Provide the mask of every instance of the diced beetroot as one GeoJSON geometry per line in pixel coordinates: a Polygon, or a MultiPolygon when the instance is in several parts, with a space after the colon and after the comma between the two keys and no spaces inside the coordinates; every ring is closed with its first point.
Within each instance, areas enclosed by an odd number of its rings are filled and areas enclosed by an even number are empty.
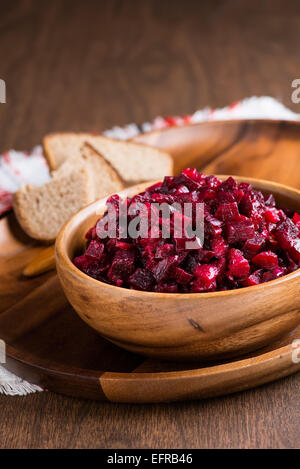
{"type": "Polygon", "coordinates": [[[300,238],[296,238],[298,239],[293,240],[292,246],[289,251],[289,253],[292,258],[296,263],[300,264],[300,238]]]}
{"type": "Polygon", "coordinates": [[[153,268],[152,272],[157,282],[167,279],[170,272],[174,271],[176,266],[177,266],[179,261],[178,259],[178,255],[174,256],[168,257],[158,262],[156,266],[153,268]]]}
{"type": "Polygon", "coordinates": [[[240,216],[238,209],[238,206],[236,202],[232,202],[234,203],[226,203],[219,205],[219,206],[215,213],[215,217],[225,222],[236,221],[238,221],[240,216]]]}
{"type": "Polygon", "coordinates": [[[204,214],[205,222],[212,225],[217,227],[221,227],[223,226],[223,222],[211,215],[211,208],[208,204],[204,203],[204,214]]]}
{"type": "Polygon", "coordinates": [[[233,192],[238,189],[238,185],[234,178],[233,177],[229,177],[228,179],[223,182],[222,183],[219,187],[220,192],[221,191],[228,192],[233,192]]]}
{"type": "Polygon", "coordinates": [[[175,244],[176,253],[177,252],[181,252],[186,250],[186,239],[182,238],[174,238],[175,244]]]}
{"type": "Polygon", "coordinates": [[[275,224],[279,222],[281,218],[280,217],[278,210],[275,208],[268,208],[270,209],[266,210],[264,214],[266,221],[273,223],[275,223],[275,224]]]}
{"type": "Polygon", "coordinates": [[[111,281],[115,282],[120,279],[123,280],[128,281],[129,277],[134,271],[134,267],[135,255],[133,251],[129,250],[120,250],[116,252],[116,253],[113,259],[112,264],[108,272],[108,277],[111,281]]]}
{"type": "Polygon", "coordinates": [[[263,269],[259,269],[254,272],[242,282],[243,286],[251,286],[260,284],[262,281],[263,269]]]}
{"type": "Polygon", "coordinates": [[[300,216],[296,211],[293,216],[292,220],[294,223],[298,228],[300,231],[300,216]]]}
{"type": "Polygon", "coordinates": [[[286,207],[281,208],[283,209],[279,209],[280,214],[282,219],[286,219],[287,218],[292,219],[294,213],[293,210],[290,209],[286,207]]]}
{"type": "Polygon", "coordinates": [[[261,206],[260,202],[254,197],[253,192],[246,192],[240,202],[239,207],[240,213],[245,215],[248,217],[254,216],[252,215],[260,210],[261,206]]]}
{"type": "Polygon", "coordinates": [[[275,279],[275,278],[274,274],[270,271],[266,271],[265,273],[264,271],[262,278],[261,283],[264,283],[275,279]]]}
{"type": "Polygon", "coordinates": [[[199,293],[212,291],[216,291],[217,285],[217,283],[215,279],[213,280],[211,280],[209,284],[205,283],[201,280],[197,279],[191,283],[192,287],[191,291],[193,292],[191,293],[199,293]]]}
{"type": "Polygon", "coordinates": [[[96,228],[95,226],[91,228],[90,228],[86,234],[85,236],[87,240],[96,239],[97,237],[96,228]]]}
{"type": "Polygon", "coordinates": [[[243,197],[244,195],[244,191],[240,189],[236,189],[238,190],[235,190],[233,194],[234,194],[234,197],[237,203],[239,203],[243,197]]]}
{"type": "Polygon", "coordinates": [[[195,253],[189,253],[182,263],[181,266],[184,270],[191,274],[193,274],[195,268],[198,262],[194,254],[195,253]]]}
{"type": "Polygon", "coordinates": [[[174,180],[175,178],[171,176],[165,176],[163,182],[161,186],[161,190],[158,192],[162,193],[166,193],[170,191],[171,189],[175,187],[174,184],[174,180]]]}
{"type": "Polygon", "coordinates": [[[276,204],[275,199],[273,195],[274,194],[268,194],[270,195],[266,195],[264,198],[265,205],[268,207],[275,207],[276,204]]]}
{"type": "Polygon", "coordinates": [[[229,259],[228,263],[229,271],[235,278],[238,278],[243,279],[249,275],[250,267],[248,260],[244,257],[241,251],[237,249],[231,249],[229,253],[229,259]]]}
{"type": "Polygon", "coordinates": [[[125,250],[132,249],[134,248],[133,244],[125,242],[118,240],[117,240],[115,245],[116,249],[121,249],[125,250]]]}
{"type": "Polygon", "coordinates": [[[284,255],[286,262],[284,262],[284,264],[287,268],[289,273],[294,271],[297,270],[298,267],[300,267],[300,265],[298,265],[298,262],[296,263],[293,258],[292,258],[288,252],[285,252],[284,255]]]}
{"type": "Polygon", "coordinates": [[[252,263],[262,268],[267,269],[271,269],[278,266],[278,258],[276,254],[270,251],[265,251],[258,254],[252,258],[252,263]]]}
{"type": "Polygon", "coordinates": [[[280,249],[280,245],[279,243],[271,233],[266,239],[265,244],[266,250],[270,250],[274,252],[275,252],[280,249]]]}
{"type": "Polygon", "coordinates": [[[183,170],[182,173],[195,181],[200,182],[204,184],[205,182],[205,176],[201,174],[199,174],[196,168],[187,168],[183,170]]]}
{"type": "Polygon", "coordinates": [[[256,255],[263,246],[265,242],[265,238],[260,234],[256,233],[254,237],[246,241],[242,249],[244,255],[247,259],[251,259],[252,257],[256,255]]]}
{"type": "Polygon", "coordinates": [[[265,220],[263,216],[260,212],[257,211],[252,213],[251,218],[252,221],[254,226],[254,229],[259,232],[263,230],[265,226],[265,220]]]}
{"type": "Polygon", "coordinates": [[[272,272],[274,276],[274,278],[278,278],[282,276],[287,274],[287,268],[285,267],[274,267],[276,268],[272,269],[272,272]]]}
{"type": "Polygon", "coordinates": [[[248,183],[242,182],[241,182],[238,187],[238,189],[243,191],[244,193],[247,192],[251,192],[253,189],[252,185],[248,183]]]}
{"type": "Polygon", "coordinates": [[[108,203],[110,209],[86,234],[87,244],[86,253],[74,259],[74,264],[83,272],[93,278],[119,287],[158,292],[177,293],[224,291],[254,285],[278,278],[300,268],[300,214],[283,207],[276,207],[275,199],[272,194],[264,195],[247,183],[238,183],[231,177],[223,182],[213,175],[207,176],[197,172],[196,168],[187,168],[177,177],[165,177],[164,181],[153,185],[141,193],[122,201],[118,195],[109,196],[108,203]],[[200,236],[194,237],[183,229],[182,235],[173,229],[177,227],[186,228],[184,221],[188,221],[189,227],[195,229],[197,208],[199,202],[203,204],[204,212],[204,242],[200,243],[200,236]],[[129,224],[137,215],[144,222],[147,218],[146,232],[139,237],[131,239],[127,229],[129,224]],[[114,237],[109,238],[107,233],[108,225],[116,219],[117,224],[114,237]],[[158,211],[157,203],[167,203],[171,217],[158,211]],[[186,203],[192,204],[188,220],[183,209],[186,203]],[[121,220],[123,209],[127,212],[127,226],[121,220]],[[164,228],[170,221],[170,233],[166,234],[164,228]],[[187,241],[195,241],[188,246],[187,241]]]}
{"type": "Polygon", "coordinates": [[[167,203],[171,204],[175,201],[174,200],[173,196],[166,194],[154,193],[151,198],[153,201],[153,202],[161,204],[162,203],[167,203]]]}
{"type": "Polygon", "coordinates": [[[193,280],[193,275],[190,274],[184,270],[178,267],[175,268],[174,278],[177,282],[178,284],[182,285],[186,285],[193,280]]]}
{"type": "Polygon", "coordinates": [[[105,247],[104,244],[96,240],[92,240],[89,244],[89,245],[86,251],[85,255],[90,258],[98,260],[101,260],[103,256],[105,247]]]}
{"type": "Polygon", "coordinates": [[[300,229],[299,229],[297,225],[292,222],[293,221],[288,218],[287,218],[281,222],[273,232],[273,234],[281,245],[282,249],[287,250],[293,247],[293,241],[298,237],[300,229]]]}
{"type": "Polygon", "coordinates": [[[225,271],[223,280],[224,284],[225,287],[226,285],[226,289],[234,289],[238,288],[241,284],[240,280],[236,279],[230,271],[228,270],[229,271],[225,271]]]}
{"type": "Polygon", "coordinates": [[[76,267],[81,270],[84,271],[87,269],[92,262],[92,259],[87,257],[84,253],[83,255],[76,257],[75,257],[73,261],[76,267]]]}
{"type": "Polygon", "coordinates": [[[191,177],[183,172],[182,172],[180,176],[175,177],[174,180],[175,186],[185,185],[191,191],[200,189],[202,185],[200,181],[199,183],[194,177],[191,177]]]}
{"type": "Polygon", "coordinates": [[[245,221],[231,222],[226,224],[226,229],[227,239],[229,244],[233,244],[239,242],[245,241],[254,237],[255,233],[254,225],[253,224],[251,220],[247,220],[245,221]]]}
{"type": "Polygon", "coordinates": [[[205,182],[207,186],[211,189],[215,190],[221,186],[222,182],[220,179],[213,175],[212,175],[205,177],[205,182]]]}
{"type": "Polygon", "coordinates": [[[155,254],[155,258],[158,259],[162,259],[170,256],[174,254],[175,254],[175,247],[173,244],[169,244],[167,243],[165,244],[157,247],[155,254]]]}
{"type": "Polygon", "coordinates": [[[206,232],[211,235],[214,236],[220,235],[222,233],[222,229],[223,223],[222,221],[210,215],[207,215],[205,218],[205,232],[206,232]]]}
{"type": "Polygon", "coordinates": [[[213,265],[217,268],[218,272],[218,277],[222,275],[225,271],[226,267],[226,260],[224,256],[213,263],[213,265]]]}
{"type": "Polygon", "coordinates": [[[262,209],[263,208],[265,207],[265,200],[263,195],[260,191],[253,189],[252,194],[253,198],[258,201],[262,209]]]}
{"type": "Polygon", "coordinates": [[[95,279],[103,281],[107,281],[110,283],[106,278],[106,272],[110,266],[107,264],[103,266],[95,261],[93,261],[84,271],[86,274],[95,279]]]}
{"type": "Polygon", "coordinates": [[[216,237],[212,240],[211,245],[212,250],[215,257],[220,258],[225,255],[226,252],[228,248],[228,245],[222,236],[217,236],[219,237],[216,237]]]}
{"type": "Polygon", "coordinates": [[[129,282],[131,286],[139,290],[150,291],[155,282],[155,279],[152,273],[148,270],[139,268],[129,277],[129,282]]]}
{"type": "Polygon", "coordinates": [[[150,259],[154,259],[155,245],[151,244],[148,244],[144,246],[144,251],[143,249],[142,254],[143,258],[150,259]]]}
{"type": "MultiPolygon", "coordinates": [[[[175,190],[173,197],[176,203],[181,203],[179,204],[188,203],[195,203],[199,201],[199,195],[198,191],[178,192],[178,190],[175,190]]],[[[179,186],[182,187],[184,186],[179,186]]]]}
{"type": "Polygon", "coordinates": [[[113,254],[115,252],[116,248],[117,239],[113,238],[112,238],[108,240],[106,244],[106,249],[109,254],[113,254]]]}
{"type": "Polygon", "coordinates": [[[215,258],[215,252],[211,250],[200,249],[196,251],[195,256],[196,259],[198,263],[208,263],[214,256],[215,258]]]}
{"type": "Polygon", "coordinates": [[[216,278],[219,272],[217,267],[213,265],[202,265],[196,267],[194,271],[194,275],[197,279],[193,282],[192,289],[193,292],[201,292],[215,290],[216,288],[216,278]]]}
{"type": "Polygon", "coordinates": [[[218,204],[231,203],[235,203],[236,201],[235,197],[235,193],[231,192],[228,192],[221,190],[216,193],[215,197],[218,204]]]}
{"type": "Polygon", "coordinates": [[[158,261],[153,257],[150,256],[146,257],[146,262],[144,266],[147,270],[150,270],[152,272],[158,263],[158,261]]]}
{"type": "Polygon", "coordinates": [[[278,209],[278,211],[282,221],[286,219],[287,217],[287,216],[284,210],[282,209],[278,209]]]}
{"type": "Polygon", "coordinates": [[[175,194],[174,192],[174,196],[177,195],[182,194],[186,194],[190,193],[188,188],[186,186],[182,185],[177,188],[175,194]]]}
{"type": "Polygon", "coordinates": [[[202,201],[209,201],[214,199],[216,195],[216,194],[215,190],[205,187],[199,190],[199,200],[202,201]]]}
{"type": "Polygon", "coordinates": [[[217,277],[218,273],[218,269],[217,267],[213,265],[208,264],[206,265],[197,265],[194,271],[194,274],[197,279],[202,279],[209,282],[213,279],[217,277]]]}

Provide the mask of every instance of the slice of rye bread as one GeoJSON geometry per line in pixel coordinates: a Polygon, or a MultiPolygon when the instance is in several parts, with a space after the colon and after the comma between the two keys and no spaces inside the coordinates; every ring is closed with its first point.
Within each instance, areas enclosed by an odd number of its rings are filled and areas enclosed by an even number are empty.
{"type": "Polygon", "coordinates": [[[109,162],[97,151],[88,143],[84,143],[81,150],[82,159],[87,163],[90,168],[94,182],[95,199],[99,199],[104,197],[109,194],[120,191],[126,187],[125,183],[119,174],[109,162]]]}
{"type": "Polygon", "coordinates": [[[125,187],[125,183],[114,168],[103,157],[100,153],[95,150],[92,146],[85,142],[80,150],[79,154],[71,156],[62,164],[58,170],[52,172],[53,178],[69,172],[74,168],[87,168],[90,172],[94,190],[94,200],[102,198],[109,194],[121,191],[125,187]]]}
{"type": "Polygon", "coordinates": [[[106,137],[82,133],[58,133],[45,136],[43,140],[44,152],[51,169],[57,169],[67,159],[71,156],[75,156],[80,154],[82,146],[86,141],[89,144],[97,151],[115,168],[122,178],[128,184],[137,183],[143,181],[161,179],[167,175],[173,175],[173,159],[169,154],[156,148],[137,143],[114,140],[106,137]]]}
{"type": "Polygon", "coordinates": [[[80,168],[76,167],[70,171],[64,169],[61,174],[56,175],[50,182],[40,186],[24,186],[16,192],[14,196],[13,207],[17,218],[21,226],[30,237],[43,241],[49,242],[54,241],[60,229],[69,218],[80,209],[94,200],[94,188],[91,173],[87,168],[80,168]]]}
{"type": "Polygon", "coordinates": [[[48,183],[40,187],[26,186],[17,191],[14,197],[14,210],[21,226],[30,237],[44,241],[53,241],[64,223],[78,210],[89,203],[99,198],[103,198],[111,193],[118,192],[124,188],[124,183],[112,166],[96,151],[88,144],[84,143],[79,155],[73,156],[64,162],[59,169],[52,173],[53,179],[48,183]]]}

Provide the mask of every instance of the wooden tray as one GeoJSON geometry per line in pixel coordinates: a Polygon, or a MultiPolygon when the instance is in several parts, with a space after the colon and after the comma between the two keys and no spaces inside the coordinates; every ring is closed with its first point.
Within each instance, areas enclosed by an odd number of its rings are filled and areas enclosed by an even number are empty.
{"type": "MultiPolygon", "coordinates": [[[[7,368],[24,378],[49,390],[73,396],[119,402],[159,402],[210,397],[243,390],[272,381],[300,370],[300,364],[292,363],[293,339],[300,339],[300,325],[293,333],[272,345],[249,356],[221,363],[208,364],[194,363],[181,364],[155,361],[127,352],[108,342],[83,323],[66,300],[55,273],[51,272],[32,279],[25,279],[21,274],[24,267],[42,248],[34,244],[19,228],[14,216],[11,214],[0,220],[0,337],[7,342],[7,368]]],[[[206,172],[239,174],[275,180],[300,187],[299,124],[268,121],[235,121],[222,123],[205,123],[177,129],[170,129],[138,137],[138,140],[172,150],[177,169],[186,166],[196,166],[206,172]]]]}

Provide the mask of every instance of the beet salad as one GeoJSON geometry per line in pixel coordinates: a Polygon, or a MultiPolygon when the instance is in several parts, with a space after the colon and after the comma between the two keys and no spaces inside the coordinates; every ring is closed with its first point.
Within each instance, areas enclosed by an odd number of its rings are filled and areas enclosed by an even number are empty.
{"type": "Polygon", "coordinates": [[[107,202],[109,208],[105,215],[86,234],[87,246],[84,254],[74,259],[74,264],[83,272],[93,278],[119,287],[146,291],[170,293],[198,293],[231,290],[256,285],[276,279],[294,271],[300,267],[300,215],[286,208],[276,206],[276,201],[272,194],[264,195],[247,183],[238,184],[232,176],[223,182],[215,176],[207,176],[189,168],[176,177],[165,177],[164,181],[151,186],[144,192],[133,197],[122,200],[116,195],[110,197],[107,202]],[[197,216],[201,212],[203,237],[194,234],[197,216]],[[108,223],[115,221],[113,234],[107,232],[108,223]],[[162,214],[160,207],[161,203],[170,210],[162,214]],[[182,225],[181,237],[178,234],[178,223],[182,225]],[[135,236],[130,236],[130,229],[134,225],[135,236]],[[186,205],[189,209],[188,215],[184,209],[186,205]],[[143,232],[138,230],[143,224],[143,232]]]}

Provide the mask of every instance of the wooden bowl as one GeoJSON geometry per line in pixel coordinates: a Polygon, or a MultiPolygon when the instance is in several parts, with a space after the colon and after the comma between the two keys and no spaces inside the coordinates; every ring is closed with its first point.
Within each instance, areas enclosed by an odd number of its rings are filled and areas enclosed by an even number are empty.
{"type": "MultiPolygon", "coordinates": [[[[299,296],[300,278],[300,269],[288,275],[261,285],[248,287],[233,291],[194,294],[168,294],[136,291],[109,285],[91,278],[76,268],[72,262],[73,257],[84,250],[85,234],[88,230],[104,212],[106,199],[102,199],[86,207],[70,219],[60,232],[56,242],[56,258],[58,275],[68,300],[83,320],[107,339],[123,348],[148,356],[170,360],[212,360],[245,354],[270,343],[296,327],[300,320],[299,296]]],[[[273,193],[278,204],[296,210],[300,210],[300,191],[273,182],[243,177],[235,177],[239,181],[248,182],[264,193],[273,193]]],[[[130,197],[142,191],[152,183],[146,183],[122,191],[119,195],[130,197]]],[[[229,176],[219,176],[223,179],[229,176]]]]}

